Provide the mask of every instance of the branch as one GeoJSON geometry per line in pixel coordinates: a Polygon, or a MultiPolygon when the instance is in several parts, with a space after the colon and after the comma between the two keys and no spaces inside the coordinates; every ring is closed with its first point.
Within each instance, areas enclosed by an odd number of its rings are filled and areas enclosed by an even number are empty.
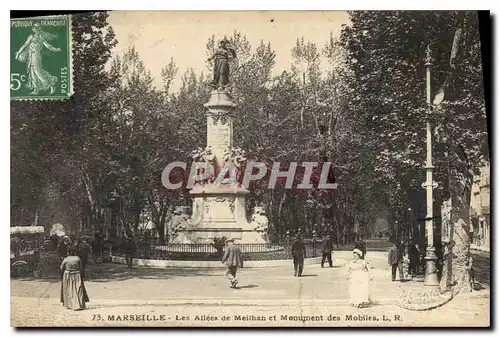
{"type": "Polygon", "coordinates": [[[93,208],[95,207],[95,200],[92,194],[93,190],[93,186],[89,176],[88,175],[82,166],[81,169],[85,188],[88,199],[92,209],[93,208]]]}

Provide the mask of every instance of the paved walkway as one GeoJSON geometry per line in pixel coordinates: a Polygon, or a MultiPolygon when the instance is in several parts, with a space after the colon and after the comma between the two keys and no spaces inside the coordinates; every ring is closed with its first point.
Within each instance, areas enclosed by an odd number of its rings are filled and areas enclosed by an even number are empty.
{"type": "MultiPolygon", "coordinates": [[[[183,323],[175,319],[176,314],[190,316],[189,324],[207,325],[207,321],[193,321],[196,315],[210,314],[220,317],[225,313],[247,315],[258,313],[276,313],[280,315],[315,314],[326,316],[340,314],[343,319],[339,324],[359,324],[345,320],[345,315],[351,313],[365,315],[394,315],[405,313],[404,324],[399,321],[391,321],[391,325],[432,324],[467,324],[488,324],[489,316],[484,314],[489,308],[489,288],[483,289],[461,299],[457,298],[442,308],[433,310],[434,314],[410,312],[396,307],[397,299],[402,287],[419,289],[423,287],[421,282],[390,282],[389,269],[386,264],[386,253],[380,252],[368,253],[367,260],[371,263],[374,277],[371,287],[371,293],[375,303],[374,307],[363,309],[354,309],[346,306],[348,297],[348,285],[342,265],[350,256],[350,252],[336,252],[335,268],[322,268],[318,265],[307,265],[302,278],[294,278],[293,267],[259,268],[244,268],[239,271],[239,289],[231,289],[224,275],[224,268],[208,269],[148,269],[136,268],[130,272],[122,265],[105,265],[99,270],[93,265],[86,286],[91,299],[88,310],[81,312],[73,312],[63,309],[59,302],[60,283],[58,278],[47,280],[11,280],[12,323],[16,325],[85,325],[122,324],[135,325],[140,324],[169,326],[183,323]],[[108,315],[126,315],[165,315],[164,321],[126,322],[108,321],[108,315]],[[436,313],[441,313],[441,319],[436,319],[436,313]]],[[[229,324],[243,324],[247,321],[233,321],[229,324]]],[[[383,324],[375,320],[372,324],[383,324]]],[[[293,325],[302,323],[288,322],[293,325]]],[[[369,324],[369,320],[360,324],[369,324]]]]}

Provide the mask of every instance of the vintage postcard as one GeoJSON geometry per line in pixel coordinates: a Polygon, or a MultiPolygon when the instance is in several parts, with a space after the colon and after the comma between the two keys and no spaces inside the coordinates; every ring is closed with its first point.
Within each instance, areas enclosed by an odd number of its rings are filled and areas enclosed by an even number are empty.
{"type": "Polygon", "coordinates": [[[266,11],[230,12],[112,11],[11,19],[11,255],[11,326],[18,327],[490,327],[490,166],[486,106],[481,48],[486,42],[480,28],[489,24],[489,14],[467,11],[266,11]]]}

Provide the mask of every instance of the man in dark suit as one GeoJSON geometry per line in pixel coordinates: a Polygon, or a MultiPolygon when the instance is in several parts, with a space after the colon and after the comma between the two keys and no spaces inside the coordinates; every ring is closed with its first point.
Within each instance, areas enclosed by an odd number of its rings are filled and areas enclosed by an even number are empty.
{"type": "Polygon", "coordinates": [[[303,242],[300,234],[299,233],[291,247],[294,267],[294,276],[299,277],[303,276],[302,275],[304,265],[304,261],[306,257],[306,250],[304,242],[303,242]]]}
{"type": "MultiPolygon", "coordinates": [[[[391,273],[392,281],[395,281],[396,277],[396,271],[400,265],[400,259],[401,255],[399,251],[398,247],[395,242],[391,248],[390,248],[388,256],[388,263],[391,267],[391,273]]],[[[400,278],[401,276],[401,268],[399,268],[400,270],[400,278]]]]}
{"type": "Polygon", "coordinates": [[[362,253],[363,255],[360,257],[363,259],[365,259],[366,253],[366,243],[365,243],[363,235],[360,235],[354,245],[355,250],[356,249],[359,249],[362,253]]]}
{"type": "Polygon", "coordinates": [[[78,247],[77,245],[78,251],[78,255],[81,259],[82,271],[81,273],[83,278],[85,279],[85,273],[89,258],[90,247],[87,243],[83,238],[79,238],[78,241],[78,247]]]}
{"type": "Polygon", "coordinates": [[[133,258],[136,251],[136,245],[131,234],[130,235],[126,237],[126,241],[125,252],[126,259],[127,269],[131,270],[133,265],[133,258]]]}
{"type": "Polygon", "coordinates": [[[412,276],[414,276],[418,274],[418,267],[420,263],[419,259],[420,257],[420,253],[418,250],[417,245],[416,245],[412,243],[409,247],[410,268],[410,272],[412,276]]]}
{"type": "Polygon", "coordinates": [[[329,266],[329,267],[333,267],[332,258],[333,245],[333,241],[330,236],[331,235],[327,235],[323,240],[323,246],[322,257],[321,266],[323,269],[325,261],[326,260],[328,260],[329,266]]]}
{"type": "Polygon", "coordinates": [[[222,259],[222,263],[226,265],[226,275],[231,283],[231,287],[235,288],[238,282],[236,275],[238,267],[243,268],[243,261],[240,248],[234,245],[234,239],[231,238],[226,241],[226,245],[222,259]]]}
{"type": "Polygon", "coordinates": [[[102,263],[103,247],[103,241],[99,231],[97,231],[94,236],[94,238],[92,241],[92,245],[91,245],[94,263],[98,264],[102,263]]]}

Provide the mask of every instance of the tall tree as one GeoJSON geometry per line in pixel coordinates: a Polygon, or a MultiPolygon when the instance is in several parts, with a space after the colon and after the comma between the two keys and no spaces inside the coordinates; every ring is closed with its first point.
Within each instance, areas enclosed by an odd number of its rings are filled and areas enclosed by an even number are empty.
{"type": "MultiPolygon", "coordinates": [[[[353,98],[352,103],[366,127],[371,133],[374,142],[376,180],[384,180],[395,188],[386,191],[390,199],[396,200],[407,199],[411,190],[418,188],[419,182],[424,180],[425,146],[425,123],[428,117],[425,95],[424,65],[427,45],[432,49],[433,65],[432,90],[435,94],[446,79],[444,71],[448,71],[453,39],[457,28],[461,28],[465,37],[459,45],[460,52],[456,57],[454,71],[463,73],[470,72],[481,75],[477,18],[476,12],[365,12],[349,12],[352,24],[343,30],[341,40],[348,52],[348,65],[355,75],[356,94],[353,98]]],[[[468,215],[472,170],[486,159],[486,130],[483,89],[479,78],[455,74],[447,83],[447,98],[432,114],[435,139],[434,154],[435,178],[441,187],[436,191],[436,199],[452,198],[453,212],[452,221],[455,225],[455,247],[453,252],[459,261],[455,266],[451,282],[461,288],[468,285],[465,269],[465,262],[468,257],[469,245],[468,238],[463,235],[469,220],[468,215]]]]}

